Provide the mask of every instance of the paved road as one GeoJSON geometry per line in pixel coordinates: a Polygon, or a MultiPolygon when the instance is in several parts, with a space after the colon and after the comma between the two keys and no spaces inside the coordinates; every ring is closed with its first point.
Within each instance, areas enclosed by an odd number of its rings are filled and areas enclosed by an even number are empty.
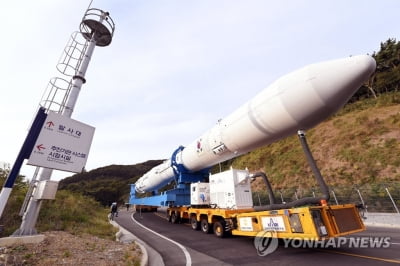
{"type": "MultiPolygon", "coordinates": [[[[336,243],[324,248],[318,248],[299,247],[299,242],[294,242],[285,247],[285,241],[280,241],[277,249],[272,253],[265,256],[259,256],[254,245],[254,238],[248,237],[231,237],[220,239],[212,235],[207,235],[199,231],[193,231],[189,225],[183,224],[172,224],[167,222],[163,213],[135,213],[121,212],[116,221],[146,243],[161,255],[165,265],[264,265],[362,265],[391,265],[400,264],[400,229],[370,228],[366,231],[352,236],[363,237],[376,237],[385,246],[391,245],[385,248],[371,248],[369,243],[364,243],[364,248],[349,247],[350,242],[342,243],[340,247],[335,247],[336,243]]],[[[155,256],[149,255],[149,265],[159,265],[159,261],[152,260],[155,256]]]]}

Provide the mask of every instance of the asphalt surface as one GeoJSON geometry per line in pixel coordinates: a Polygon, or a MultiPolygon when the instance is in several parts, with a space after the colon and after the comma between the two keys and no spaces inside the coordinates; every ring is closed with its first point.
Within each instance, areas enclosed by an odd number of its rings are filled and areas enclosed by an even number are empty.
{"type": "MultiPolygon", "coordinates": [[[[318,246],[310,247],[298,242],[290,242],[278,241],[276,250],[266,255],[261,247],[259,255],[255,246],[253,237],[232,236],[225,238],[218,238],[211,234],[205,234],[200,231],[195,231],[187,224],[172,224],[167,221],[164,213],[135,213],[122,211],[115,221],[146,243],[148,247],[153,250],[149,254],[149,265],[160,265],[160,255],[165,265],[275,265],[393,265],[400,264],[400,229],[370,227],[366,231],[343,238],[341,243],[336,242],[326,243],[324,247],[318,246]],[[373,237],[374,243],[365,240],[373,237]],[[359,247],[354,247],[355,243],[359,243],[359,247]],[[364,237],[357,242],[357,237],[364,237]],[[348,237],[353,238],[351,243],[348,237]]],[[[263,243],[267,248],[270,243],[263,243]]]]}

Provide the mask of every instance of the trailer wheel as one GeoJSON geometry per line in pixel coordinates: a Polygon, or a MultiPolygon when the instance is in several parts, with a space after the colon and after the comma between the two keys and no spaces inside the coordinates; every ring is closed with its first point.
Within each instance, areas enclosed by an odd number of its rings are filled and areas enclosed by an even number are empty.
{"type": "Polygon", "coordinates": [[[197,221],[196,216],[192,216],[190,219],[191,226],[193,230],[199,230],[200,228],[200,223],[197,221]]]}
{"type": "Polygon", "coordinates": [[[217,237],[222,238],[225,236],[225,229],[224,222],[222,221],[216,221],[213,226],[213,229],[214,233],[217,237]]]}
{"type": "Polygon", "coordinates": [[[201,229],[202,232],[207,234],[211,232],[211,229],[210,224],[209,224],[207,219],[206,218],[202,218],[204,219],[201,219],[200,225],[201,229]]]}
{"type": "Polygon", "coordinates": [[[177,213],[178,212],[173,211],[172,213],[171,211],[171,215],[170,219],[171,223],[175,224],[179,222],[179,217],[177,213]]]}

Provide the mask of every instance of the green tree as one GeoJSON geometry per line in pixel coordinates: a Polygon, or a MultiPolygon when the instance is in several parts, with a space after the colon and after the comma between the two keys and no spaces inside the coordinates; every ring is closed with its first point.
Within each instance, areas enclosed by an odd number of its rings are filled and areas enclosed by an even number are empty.
{"type": "Polygon", "coordinates": [[[386,93],[392,92],[396,92],[399,90],[400,82],[400,42],[398,42],[393,38],[389,38],[386,42],[381,42],[380,46],[380,50],[377,52],[373,52],[372,56],[376,61],[377,65],[376,70],[360,89],[355,93],[350,102],[354,102],[364,98],[376,98],[380,95],[386,93]]]}
{"type": "Polygon", "coordinates": [[[381,44],[379,52],[373,55],[377,63],[376,73],[374,77],[375,90],[379,93],[385,93],[394,91],[398,91],[399,86],[400,82],[400,42],[398,42],[394,39],[389,39],[385,42],[381,44]]]}

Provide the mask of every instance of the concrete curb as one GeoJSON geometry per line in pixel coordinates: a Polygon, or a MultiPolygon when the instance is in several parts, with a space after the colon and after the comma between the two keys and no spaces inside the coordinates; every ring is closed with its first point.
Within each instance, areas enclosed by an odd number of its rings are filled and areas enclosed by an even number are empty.
{"type": "Polygon", "coordinates": [[[111,224],[115,227],[118,228],[118,232],[116,234],[116,240],[119,242],[127,244],[130,243],[134,242],[140,247],[142,254],[141,262],[140,266],[148,266],[148,254],[146,249],[144,245],[142,244],[140,239],[139,239],[127,230],[118,224],[114,221],[109,220],[110,224],[111,224]]]}
{"type": "Polygon", "coordinates": [[[396,213],[365,213],[365,215],[366,219],[363,219],[364,224],[367,226],[377,227],[396,228],[400,228],[400,214],[396,213]]]}
{"type": "Polygon", "coordinates": [[[365,226],[370,227],[388,228],[400,229],[400,225],[391,225],[380,223],[368,223],[364,222],[365,226]]]}
{"type": "Polygon", "coordinates": [[[15,236],[0,238],[0,246],[10,246],[16,244],[37,244],[41,242],[45,239],[45,236],[42,234],[37,234],[39,235],[23,236],[19,236],[13,237],[15,236]]]}

